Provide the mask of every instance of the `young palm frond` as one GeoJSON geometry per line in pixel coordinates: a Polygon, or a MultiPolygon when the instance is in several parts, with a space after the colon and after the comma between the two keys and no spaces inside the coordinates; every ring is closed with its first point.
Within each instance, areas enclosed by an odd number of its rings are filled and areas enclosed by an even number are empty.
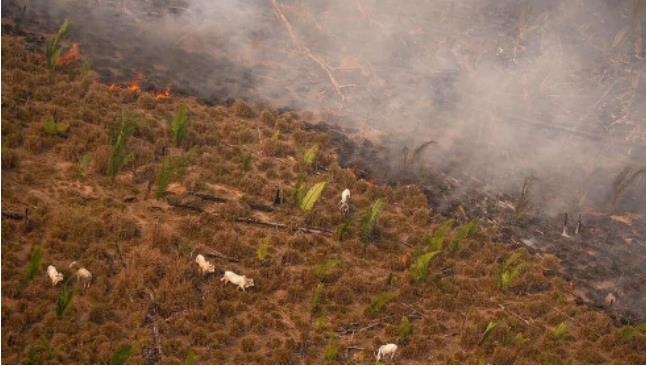
{"type": "Polygon", "coordinates": [[[361,224],[361,240],[366,243],[372,240],[376,226],[378,220],[385,206],[385,203],[383,199],[377,199],[364,214],[361,224]]]}
{"type": "Polygon", "coordinates": [[[468,238],[474,234],[478,230],[479,224],[477,218],[467,223],[460,226],[456,231],[450,243],[450,247],[452,251],[457,251],[459,248],[462,241],[468,238]]]}
{"type": "Polygon", "coordinates": [[[265,238],[260,245],[257,250],[257,256],[258,260],[262,263],[266,263],[269,259],[269,253],[268,255],[269,247],[269,240],[265,238]]]}
{"type": "Polygon", "coordinates": [[[352,220],[348,220],[342,224],[338,226],[335,232],[335,237],[338,241],[342,241],[351,233],[352,229],[352,220]]]}
{"type": "Polygon", "coordinates": [[[487,326],[485,330],[481,336],[479,341],[478,344],[479,345],[486,341],[492,332],[500,323],[500,321],[490,321],[487,326]]]}
{"type": "Polygon", "coordinates": [[[442,250],[444,241],[454,222],[453,218],[448,220],[444,221],[440,226],[436,228],[431,236],[426,236],[423,240],[428,247],[431,251],[435,251],[442,250]]]}
{"type": "Polygon", "coordinates": [[[504,261],[499,272],[499,286],[503,291],[509,288],[514,280],[519,277],[526,267],[526,263],[520,260],[522,253],[517,251],[509,255],[504,261]]]}
{"type": "Polygon", "coordinates": [[[46,40],[46,48],[45,53],[48,66],[50,69],[54,69],[57,66],[61,51],[61,42],[69,30],[70,22],[66,19],[61,26],[56,34],[56,35],[46,40]]]}
{"type": "Polygon", "coordinates": [[[173,136],[173,140],[176,146],[179,146],[186,135],[188,130],[188,110],[185,105],[181,105],[178,110],[171,122],[171,131],[173,136]]]}
{"type": "Polygon", "coordinates": [[[123,113],[119,126],[112,130],[112,152],[108,166],[108,175],[112,176],[113,180],[121,169],[132,157],[131,155],[126,155],[125,148],[126,143],[129,137],[138,129],[138,125],[136,119],[123,113]]]}
{"type": "Polygon", "coordinates": [[[127,344],[129,345],[123,345],[113,352],[110,362],[111,365],[121,365],[125,363],[128,359],[132,353],[133,349],[132,345],[127,344]]]}
{"type": "Polygon", "coordinates": [[[26,276],[28,281],[30,281],[34,279],[40,268],[43,256],[43,251],[41,246],[36,246],[32,252],[28,263],[26,276]]]}
{"type": "Polygon", "coordinates": [[[386,304],[387,304],[399,296],[398,292],[384,292],[379,294],[373,299],[369,305],[366,310],[367,314],[371,315],[375,315],[382,311],[386,304]]]}
{"type": "Polygon", "coordinates": [[[310,301],[310,310],[311,314],[317,314],[320,309],[320,303],[322,299],[324,290],[325,287],[323,283],[319,283],[315,289],[312,295],[312,297],[310,301]]]}
{"type": "Polygon", "coordinates": [[[417,281],[422,281],[426,279],[428,275],[428,266],[431,260],[438,256],[441,252],[441,250],[437,250],[435,251],[431,251],[419,256],[410,268],[412,278],[417,281]]]}
{"type": "Polygon", "coordinates": [[[306,166],[311,166],[315,163],[318,153],[319,149],[319,145],[315,145],[313,146],[307,150],[305,152],[303,156],[303,162],[304,162],[306,166]]]}
{"type": "Polygon", "coordinates": [[[399,327],[399,342],[404,344],[407,343],[411,333],[411,325],[410,321],[407,316],[402,316],[399,327]]]}
{"type": "Polygon", "coordinates": [[[300,202],[300,207],[302,211],[306,213],[312,210],[313,207],[320,197],[327,185],[327,181],[325,181],[314,184],[300,202]]]}
{"type": "Polygon", "coordinates": [[[60,291],[57,299],[56,306],[56,313],[59,318],[66,314],[70,310],[74,292],[67,282],[65,282],[60,291]]]}

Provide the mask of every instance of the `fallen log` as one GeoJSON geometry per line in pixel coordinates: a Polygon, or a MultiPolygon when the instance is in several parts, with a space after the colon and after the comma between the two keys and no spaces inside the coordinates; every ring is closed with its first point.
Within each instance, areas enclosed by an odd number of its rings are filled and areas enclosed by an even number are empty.
{"type": "Polygon", "coordinates": [[[1,213],[3,217],[16,220],[22,220],[24,217],[24,215],[20,213],[16,212],[6,211],[2,211],[1,213]]]}
{"type": "Polygon", "coordinates": [[[189,194],[199,198],[203,200],[210,201],[218,203],[226,203],[228,200],[224,198],[208,194],[196,192],[191,191],[187,193],[189,194]]]}

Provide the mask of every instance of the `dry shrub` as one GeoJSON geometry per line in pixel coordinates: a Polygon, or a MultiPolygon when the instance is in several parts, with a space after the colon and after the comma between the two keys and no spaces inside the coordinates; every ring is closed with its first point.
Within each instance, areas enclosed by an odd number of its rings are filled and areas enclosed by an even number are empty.
{"type": "Polygon", "coordinates": [[[2,169],[7,170],[14,169],[19,166],[20,159],[20,155],[18,151],[19,150],[6,148],[3,147],[1,155],[1,163],[2,169]]]}
{"type": "Polygon", "coordinates": [[[261,122],[265,124],[266,126],[270,127],[274,127],[276,120],[276,115],[270,110],[266,109],[261,112],[260,117],[261,122]]]}
{"type": "Polygon", "coordinates": [[[92,170],[97,173],[107,174],[109,162],[112,152],[112,145],[99,145],[95,151],[92,155],[92,170]]]}
{"type": "Polygon", "coordinates": [[[261,149],[265,155],[275,157],[282,157],[280,158],[286,157],[289,155],[294,155],[295,151],[293,147],[289,144],[285,142],[276,140],[272,138],[273,139],[265,139],[261,145],[261,149]]]}
{"type": "Polygon", "coordinates": [[[153,146],[143,140],[138,138],[132,137],[128,145],[128,152],[133,155],[133,159],[129,165],[136,167],[155,161],[156,157],[154,151],[153,146]]]}
{"type": "Polygon", "coordinates": [[[251,118],[255,116],[255,113],[250,106],[243,101],[241,100],[237,100],[231,105],[231,110],[236,116],[244,118],[251,118]]]}
{"type": "Polygon", "coordinates": [[[256,345],[252,338],[245,338],[241,340],[241,348],[243,352],[248,353],[255,351],[256,347],[256,345]]]}

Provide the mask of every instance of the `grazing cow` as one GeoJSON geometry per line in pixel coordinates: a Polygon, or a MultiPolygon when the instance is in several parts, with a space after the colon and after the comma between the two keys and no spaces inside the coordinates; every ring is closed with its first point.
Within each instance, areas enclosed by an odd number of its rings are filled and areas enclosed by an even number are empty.
{"type": "MultiPolygon", "coordinates": [[[[74,273],[74,277],[75,277],[77,282],[81,283],[83,288],[89,288],[90,285],[92,280],[92,275],[90,271],[83,267],[81,267],[74,273]]],[[[68,265],[68,268],[73,269],[79,267],[78,262],[74,261],[68,265]]]]}
{"type": "Polygon", "coordinates": [[[208,261],[207,261],[203,255],[200,254],[196,256],[196,262],[199,266],[202,273],[202,274],[211,273],[215,272],[215,266],[208,261]]]}
{"type": "Polygon", "coordinates": [[[345,215],[348,213],[349,209],[350,190],[346,188],[342,193],[341,196],[341,200],[338,204],[343,214],[345,215]]]}
{"type": "Polygon", "coordinates": [[[245,291],[245,289],[254,286],[254,280],[245,276],[241,276],[231,271],[225,271],[224,276],[219,280],[225,283],[232,283],[239,286],[241,290],[245,291]]]}
{"type": "Polygon", "coordinates": [[[53,265],[49,265],[47,269],[47,273],[49,277],[52,282],[53,286],[56,286],[59,282],[63,281],[63,274],[59,273],[53,265]]]}
{"type": "Polygon", "coordinates": [[[83,288],[89,288],[90,285],[92,280],[92,274],[86,268],[82,267],[76,271],[75,275],[78,282],[82,284],[83,288]]]}
{"type": "Polygon", "coordinates": [[[395,355],[397,348],[398,348],[396,344],[390,343],[389,344],[381,345],[383,346],[379,347],[378,352],[376,356],[376,361],[378,362],[382,359],[380,358],[385,358],[385,356],[390,355],[390,360],[392,361],[395,355]]]}

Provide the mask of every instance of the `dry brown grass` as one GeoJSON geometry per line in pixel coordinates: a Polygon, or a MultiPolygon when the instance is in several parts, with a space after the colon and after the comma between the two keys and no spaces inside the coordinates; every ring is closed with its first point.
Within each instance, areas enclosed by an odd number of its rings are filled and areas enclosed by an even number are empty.
{"type": "Polygon", "coordinates": [[[2,219],[2,362],[7,363],[106,363],[120,345],[133,345],[129,363],[146,363],[144,350],[154,345],[151,315],[159,328],[163,363],[182,363],[190,352],[198,363],[326,363],[325,352],[331,341],[339,348],[336,355],[328,354],[328,361],[343,363],[373,363],[372,351],[380,344],[396,341],[402,315],[410,318],[412,333],[395,360],[399,363],[645,362],[643,330],[622,333],[606,315],[575,304],[565,281],[543,273],[559,269],[554,258],[526,255],[530,265],[508,292],[497,288],[498,259],[508,256],[512,248],[491,242],[492,228],[484,227],[479,234],[463,241],[458,251],[443,253],[430,263],[426,282],[415,283],[401,263],[402,255],[424,252],[423,240],[445,219],[434,216],[418,186],[389,187],[370,184],[337,164],[327,135],[306,130],[297,113],[282,113],[236,101],[230,108],[205,106],[190,98],[172,98],[159,102],[146,93],[136,93],[77,78],[78,66],[70,65],[50,73],[42,56],[26,51],[20,38],[3,37],[2,190],[3,208],[19,211],[31,206],[31,223],[2,219]],[[308,223],[333,230],[345,221],[336,204],[344,187],[352,190],[352,221],[359,223],[361,212],[380,197],[387,203],[378,224],[378,235],[368,244],[360,242],[356,228],[341,242],[331,236],[296,233],[295,228],[308,223]],[[70,312],[58,319],[54,305],[60,289],[51,287],[43,270],[52,263],[68,278],[73,274],[66,266],[75,259],[95,275],[90,289],[77,289],[70,312]],[[124,148],[131,158],[113,182],[106,174],[111,151],[110,130],[124,109],[136,115],[140,126],[124,148]],[[194,146],[190,167],[172,180],[167,197],[157,199],[150,189],[165,153],[179,157],[194,146]],[[298,175],[303,176],[305,187],[326,179],[330,185],[310,213],[304,216],[289,195],[298,175]],[[172,148],[167,122],[182,103],[189,107],[191,123],[182,148],[172,148]],[[217,281],[224,269],[253,277],[257,286],[243,292],[217,281]],[[49,114],[71,125],[64,137],[42,134],[42,119],[49,114]],[[30,251],[37,245],[43,246],[44,258],[35,280],[25,280],[30,251]],[[252,210],[249,203],[271,205],[276,187],[282,187],[288,202],[267,213],[252,210]],[[297,153],[318,144],[318,171],[304,168],[297,153]],[[216,274],[199,275],[193,258],[200,252],[216,266],[216,274]],[[235,218],[252,216],[263,221],[286,223],[287,230],[239,223],[235,218]],[[571,336],[555,342],[549,332],[560,321],[567,321],[571,336]],[[325,292],[313,317],[310,311],[311,292],[322,280],[325,292]],[[226,204],[205,201],[190,195],[189,190],[227,198],[226,204]],[[485,343],[478,344],[486,324],[495,319],[502,321],[485,343]],[[257,249],[268,238],[270,261],[258,261],[257,249]],[[92,156],[83,176],[75,168],[82,155],[92,156]],[[365,312],[384,294],[395,294],[375,311],[365,312]],[[183,202],[199,207],[200,211],[171,207],[170,202],[183,202]],[[243,153],[251,155],[250,170],[245,170],[240,158],[243,153]],[[345,350],[350,344],[365,350],[345,350]],[[307,334],[307,348],[300,345],[307,334]]]}

